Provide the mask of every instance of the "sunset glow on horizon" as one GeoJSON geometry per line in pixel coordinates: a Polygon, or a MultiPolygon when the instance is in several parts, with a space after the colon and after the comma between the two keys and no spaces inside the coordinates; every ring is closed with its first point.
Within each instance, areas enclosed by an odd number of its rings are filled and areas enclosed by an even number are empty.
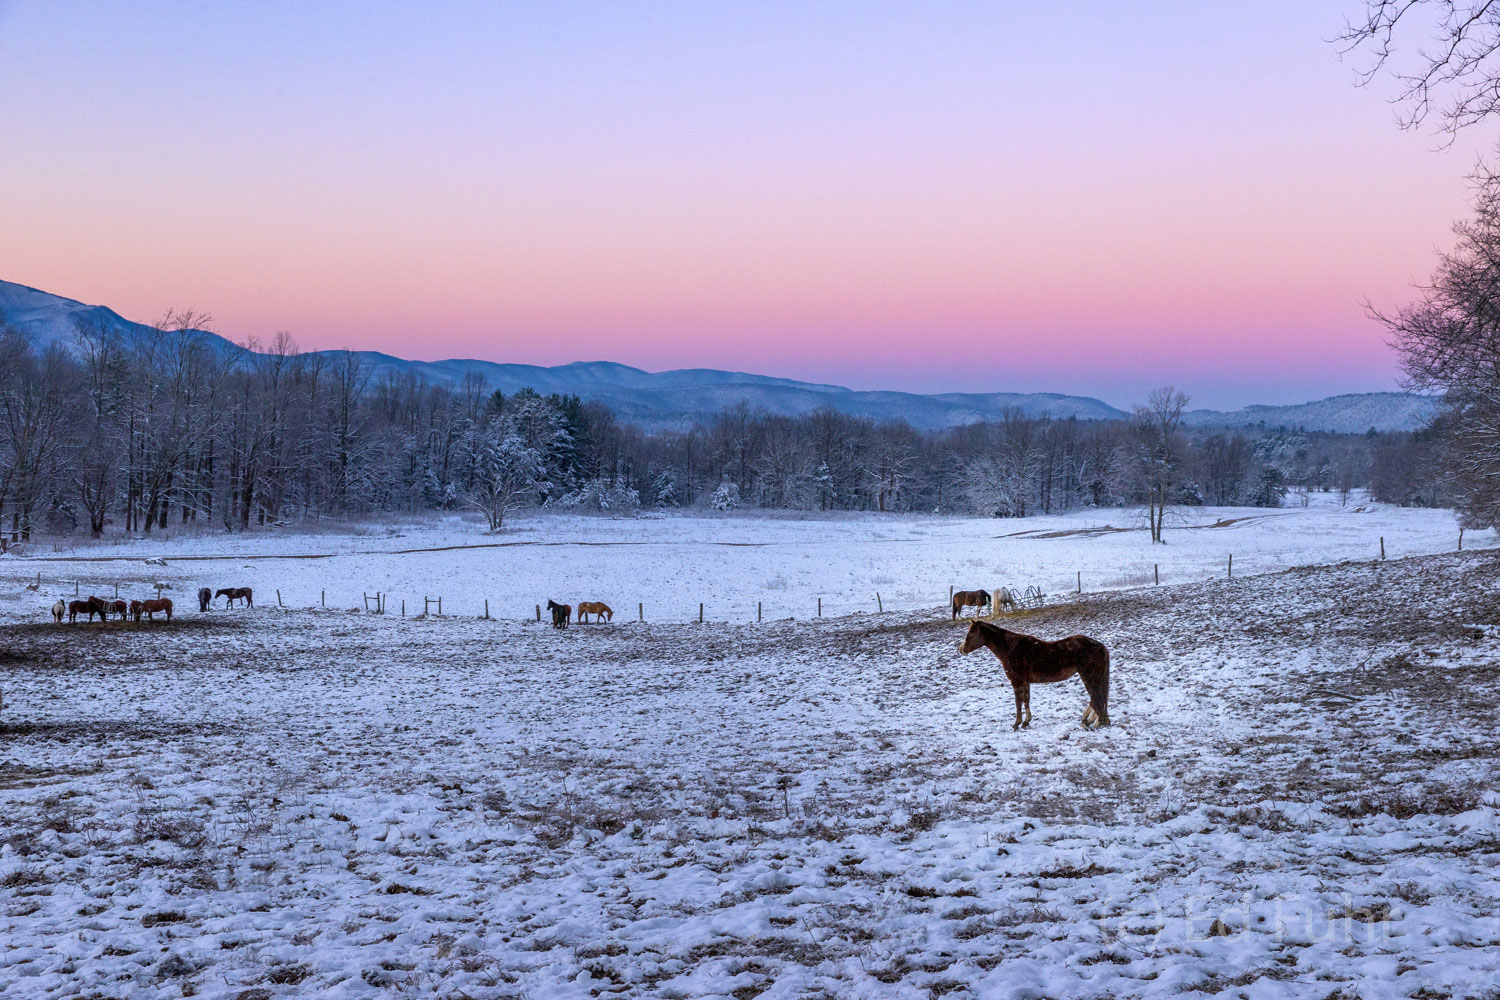
{"type": "Polygon", "coordinates": [[[1397,307],[1428,272],[1465,205],[1478,137],[1441,152],[1432,137],[1399,132],[1380,90],[1359,88],[1329,42],[1349,3],[1084,5],[1064,12],[995,5],[443,5],[78,6],[0,3],[0,278],[112,308],[141,322],[185,306],[210,312],[223,335],[265,341],[284,328],[306,349],[352,347],[426,360],[459,357],[540,364],[608,359],[649,369],[718,367],[867,388],[919,391],[1057,391],[1128,405],[1156,385],[1175,382],[1203,406],[1293,402],[1344,392],[1397,389],[1395,359],[1361,303],[1397,307]]]}

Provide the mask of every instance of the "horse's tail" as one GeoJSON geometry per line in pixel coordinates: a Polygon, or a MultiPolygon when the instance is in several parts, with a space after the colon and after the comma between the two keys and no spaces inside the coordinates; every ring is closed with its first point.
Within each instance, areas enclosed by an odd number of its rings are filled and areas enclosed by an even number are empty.
{"type": "Polygon", "coordinates": [[[1100,649],[1102,653],[1103,665],[1102,671],[1090,693],[1091,705],[1097,716],[1097,725],[1102,726],[1109,725],[1108,707],[1110,672],[1110,654],[1108,648],[1100,644],[1100,649]]]}

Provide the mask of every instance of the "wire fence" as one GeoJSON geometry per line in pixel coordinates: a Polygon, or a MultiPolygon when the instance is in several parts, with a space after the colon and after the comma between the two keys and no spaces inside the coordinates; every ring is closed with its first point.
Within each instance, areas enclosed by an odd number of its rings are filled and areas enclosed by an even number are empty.
{"type": "MultiPolygon", "coordinates": [[[[1155,563],[1132,572],[1097,573],[1099,581],[1088,581],[1083,570],[1075,571],[1071,586],[1048,593],[1037,585],[1000,587],[988,590],[989,600],[983,605],[953,609],[953,597],[959,588],[950,584],[947,593],[934,595],[933,603],[919,603],[910,598],[893,602],[879,590],[862,595],[806,596],[799,598],[724,599],[716,595],[701,601],[664,598],[654,602],[640,600],[611,605],[606,621],[669,624],[716,623],[758,623],[866,614],[909,613],[939,609],[952,615],[997,617],[1016,610],[1032,610],[1082,595],[1164,585],[1163,565],[1155,563]]],[[[320,588],[314,601],[312,593],[272,588],[254,593],[255,606],[302,610],[338,611],[403,617],[499,620],[552,624],[546,601],[525,603],[512,599],[495,602],[483,595],[430,593],[398,594],[379,589],[360,590],[357,600],[342,591],[331,599],[328,589],[320,588]]],[[[199,611],[196,583],[189,581],[158,581],[143,588],[137,580],[59,578],[45,583],[40,572],[24,588],[50,600],[97,596],[113,600],[147,597],[173,597],[177,613],[199,611]]],[[[1203,581],[1201,563],[1190,573],[1166,573],[1167,584],[1203,581]]],[[[1234,553],[1226,553],[1221,579],[1235,580],[1234,553]]],[[[1380,561],[1386,560],[1385,538],[1381,535],[1373,548],[1380,561]]],[[[215,596],[210,602],[210,611],[227,610],[225,599],[215,596]]],[[[1459,532],[1457,551],[1464,549],[1464,536],[1459,532]]]]}

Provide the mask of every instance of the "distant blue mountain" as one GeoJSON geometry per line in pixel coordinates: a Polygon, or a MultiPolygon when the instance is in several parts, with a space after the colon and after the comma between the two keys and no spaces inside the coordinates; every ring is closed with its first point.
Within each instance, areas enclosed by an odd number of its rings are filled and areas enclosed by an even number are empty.
{"type": "MultiPolygon", "coordinates": [[[[1095,398],[1051,393],[964,393],[922,394],[893,391],[858,391],[838,386],[712,369],[686,369],[653,373],[610,361],[579,362],[551,367],[461,359],[431,362],[413,361],[374,351],[354,351],[377,379],[387,374],[412,374],[435,384],[458,385],[469,375],[478,375],[485,387],[511,393],[525,387],[544,393],[568,393],[607,404],[621,419],[651,429],[684,428],[742,402],[754,409],[785,415],[805,414],[822,407],[876,420],[901,419],[920,429],[936,429],[999,417],[1006,409],[1017,408],[1028,415],[1088,419],[1119,419],[1128,414],[1095,398]]],[[[1197,425],[1280,425],[1351,432],[1413,429],[1423,425],[1437,409],[1434,398],[1400,393],[1372,393],[1336,397],[1294,406],[1254,406],[1231,412],[1197,410],[1187,413],[1187,422],[1197,425]]],[[[40,347],[55,343],[73,347],[79,323],[96,323],[129,339],[150,336],[153,328],[124,318],[107,307],[86,304],[18,284],[0,281],[0,320],[27,333],[40,347]]],[[[227,351],[240,350],[218,334],[206,334],[227,351]]],[[[331,357],[343,352],[310,352],[331,357]]]]}

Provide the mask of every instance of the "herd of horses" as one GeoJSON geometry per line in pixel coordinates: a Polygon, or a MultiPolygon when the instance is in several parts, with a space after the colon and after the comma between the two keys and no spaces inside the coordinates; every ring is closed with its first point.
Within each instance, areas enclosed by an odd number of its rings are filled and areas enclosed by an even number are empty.
{"type": "MultiPolygon", "coordinates": [[[[582,601],[577,605],[576,611],[578,623],[588,623],[588,615],[593,615],[595,623],[612,621],[613,610],[607,605],[601,602],[582,601]]],[[[574,606],[560,603],[548,599],[547,606],[552,618],[553,628],[563,629],[567,628],[574,615],[574,606]]]]}
{"type": "MultiPolygon", "coordinates": [[[[51,609],[54,622],[61,624],[65,616],[70,623],[75,623],[80,615],[85,615],[87,621],[92,622],[96,614],[101,622],[107,622],[112,614],[117,614],[121,621],[131,619],[139,623],[144,618],[153,622],[155,613],[162,613],[167,621],[171,620],[174,606],[171,599],[160,597],[142,600],[109,599],[96,596],[70,601],[58,600],[51,609]]],[[[248,607],[253,607],[253,592],[249,587],[223,588],[215,592],[205,586],[198,591],[200,611],[207,612],[216,598],[226,598],[226,607],[232,607],[235,600],[243,600],[248,607]]]]}
{"type": "MultiPolygon", "coordinates": [[[[1014,730],[1029,727],[1033,717],[1030,708],[1030,685],[1057,683],[1079,676],[1088,697],[1081,719],[1085,729],[1110,725],[1108,710],[1110,655],[1108,649],[1096,639],[1079,634],[1052,641],[1014,631],[977,618],[978,611],[958,649],[964,655],[985,646],[1000,662],[1015,694],[1014,730]]],[[[166,598],[128,601],[91,596],[84,600],[58,601],[51,610],[56,622],[61,623],[65,615],[74,623],[80,614],[107,622],[112,613],[127,618],[154,620],[156,612],[171,620],[174,602],[166,598]]],[[[997,591],[996,599],[983,589],[954,592],[951,604],[951,616],[955,621],[964,607],[985,608],[998,600],[1003,610],[1014,610],[1014,601],[1007,591],[997,591]]],[[[214,599],[224,597],[226,609],[239,600],[253,608],[253,591],[247,587],[223,588],[213,592],[205,586],[198,591],[200,611],[208,612],[214,599]]],[[[575,607],[579,623],[612,621],[613,610],[603,602],[583,601],[575,607]]],[[[553,628],[566,629],[575,616],[573,605],[547,600],[553,628]]]]}

